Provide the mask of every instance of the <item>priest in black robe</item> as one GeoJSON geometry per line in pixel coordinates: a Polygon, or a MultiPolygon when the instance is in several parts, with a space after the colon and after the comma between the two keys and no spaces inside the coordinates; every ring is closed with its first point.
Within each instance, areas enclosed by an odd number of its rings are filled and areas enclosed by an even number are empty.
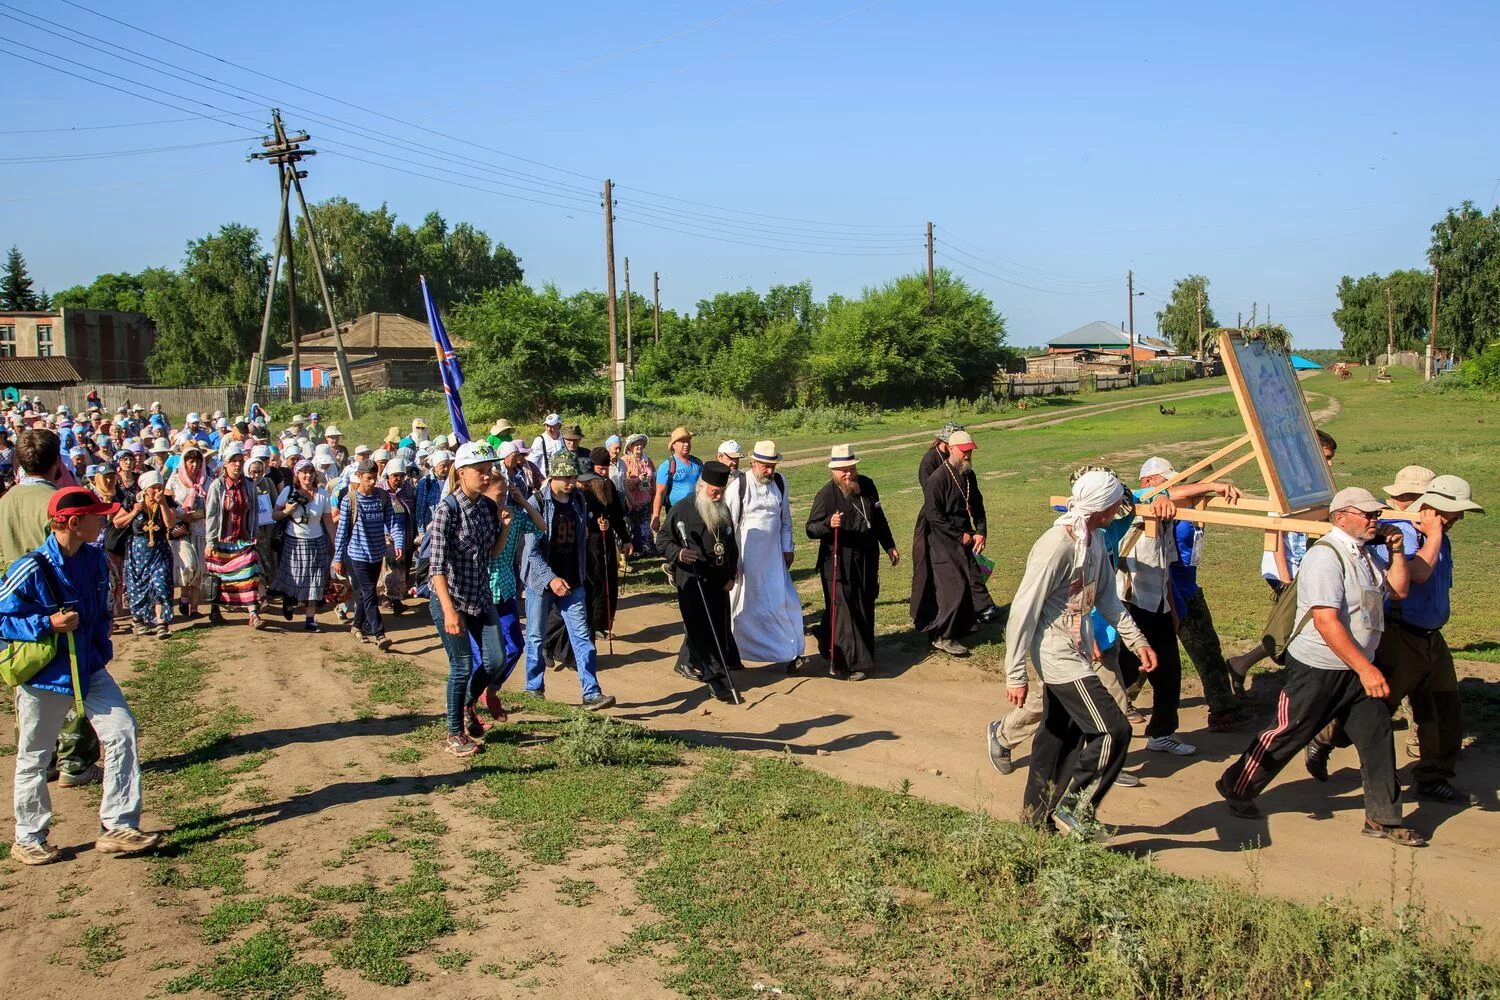
{"type": "MultiPolygon", "coordinates": [[[[967,565],[971,595],[976,619],[981,623],[991,623],[1001,620],[1001,612],[994,602],[987,588],[987,579],[975,561],[970,560],[967,565]]],[[[924,453],[918,468],[918,486],[924,486],[932,473],[940,470],[949,456],[949,439],[953,433],[964,431],[964,426],[950,422],[939,431],[929,449],[924,453]]],[[[915,533],[920,534],[924,529],[919,511],[915,533]]],[[[914,553],[916,543],[914,535],[914,553]]]]}
{"type": "Polygon", "coordinates": [[[732,698],[728,671],[738,666],[739,658],[731,629],[730,593],[737,573],[739,556],[733,525],[723,495],[731,474],[728,466],[716,460],[705,462],[695,492],[674,504],[663,519],[656,538],[657,548],[671,565],[686,637],[677,668],[685,677],[705,681],[716,698],[727,701],[732,698]]]}
{"type": "Polygon", "coordinates": [[[970,461],[975,445],[969,434],[960,430],[950,435],[948,456],[923,485],[924,497],[913,548],[914,573],[910,612],[916,629],[927,634],[934,648],[950,655],[967,657],[969,650],[958,642],[976,623],[976,612],[971,586],[971,564],[985,546],[986,526],[983,502],[970,461]]]}
{"type": "Polygon", "coordinates": [[[814,497],[806,526],[807,537],[820,542],[816,565],[822,584],[826,612],[815,633],[819,651],[828,663],[831,676],[860,681],[874,670],[875,610],[879,587],[879,562],[882,549],[894,567],[900,559],[876,486],[870,478],[857,474],[857,458],[849,445],[835,446],[829,463],[830,479],[814,497]]]}

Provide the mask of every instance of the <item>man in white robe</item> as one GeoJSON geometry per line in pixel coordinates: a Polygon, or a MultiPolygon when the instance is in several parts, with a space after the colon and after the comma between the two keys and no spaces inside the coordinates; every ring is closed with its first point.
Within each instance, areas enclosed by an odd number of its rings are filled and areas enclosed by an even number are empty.
{"type": "Polygon", "coordinates": [[[733,522],[740,553],[740,570],[731,592],[732,629],[742,661],[784,664],[789,673],[796,673],[805,645],[801,603],[789,572],[794,556],[791,509],[783,477],[775,471],[781,457],[773,441],[759,441],[750,456],[750,472],[733,478],[725,493],[725,503],[733,522]]]}

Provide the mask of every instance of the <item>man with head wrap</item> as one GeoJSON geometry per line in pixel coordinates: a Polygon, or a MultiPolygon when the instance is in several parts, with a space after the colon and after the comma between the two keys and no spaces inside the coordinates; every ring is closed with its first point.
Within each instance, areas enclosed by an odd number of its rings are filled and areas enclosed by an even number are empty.
{"type": "Polygon", "coordinates": [[[1033,742],[1030,773],[1023,802],[1023,820],[1042,827],[1055,821],[1071,833],[1092,838],[1100,835],[1094,812],[1120,772],[1130,740],[1130,723],[1097,674],[1100,668],[1089,653],[1095,645],[1091,615],[1094,610],[1118,630],[1122,642],[1136,654],[1145,673],[1155,668],[1155,654],[1117,597],[1114,572],[1101,531],[1115,519],[1126,493],[1114,475],[1099,469],[1079,477],[1073,485],[1068,508],[1034,544],[1010,609],[1006,655],[1007,699],[1015,706],[1024,704],[1028,691],[1027,669],[1030,665],[1044,684],[1042,725],[1033,742]]]}
{"type": "Polygon", "coordinates": [[[704,463],[695,491],[674,504],[663,518],[657,536],[657,546],[672,568],[686,639],[676,670],[685,677],[705,680],[716,698],[730,700],[728,670],[738,665],[739,658],[731,628],[730,596],[740,559],[731,517],[723,498],[731,474],[728,467],[715,459],[704,463]]]}

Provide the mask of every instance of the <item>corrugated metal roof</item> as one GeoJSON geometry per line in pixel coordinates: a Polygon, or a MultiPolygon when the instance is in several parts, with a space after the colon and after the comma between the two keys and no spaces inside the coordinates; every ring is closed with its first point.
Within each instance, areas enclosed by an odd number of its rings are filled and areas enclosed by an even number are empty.
{"type": "Polygon", "coordinates": [[[1063,335],[1048,341],[1048,347],[1086,347],[1101,346],[1125,348],[1128,344],[1129,338],[1127,332],[1103,321],[1094,321],[1063,335]]]}
{"type": "Polygon", "coordinates": [[[46,357],[0,357],[0,385],[20,387],[35,384],[75,384],[82,381],[81,376],[67,358],[58,356],[46,357]]]}
{"type": "MultiPolygon", "coordinates": [[[[426,323],[400,314],[375,312],[364,315],[340,327],[345,350],[373,350],[381,348],[433,348],[432,335],[426,323]]],[[[333,341],[331,330],[326,329],[303,340],[303,347],[332,347],[333,341]]],[[[452,338],[455,347],[468,346],[458,338],[452,338]]]]}

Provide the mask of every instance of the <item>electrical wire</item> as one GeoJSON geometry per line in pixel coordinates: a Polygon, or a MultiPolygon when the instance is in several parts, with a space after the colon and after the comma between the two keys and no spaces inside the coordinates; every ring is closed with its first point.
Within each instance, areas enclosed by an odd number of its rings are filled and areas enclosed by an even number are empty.
{"type": "Polygon", "coordinates": [[[977,259],[986,259],[999,270],[1012,271],[1019,277],[1024,277],[1059,285],[1073,285],[1093,287],[1103,287],[1117,285],[1119,280],[1117,276],[1092,278],[1081,277],[1046,270],[1012,260],[960,237],[946,226],[938,227],[950,245],[955,243],[968,248],[977,259]]]}
{"type": "Polygon", "coordinates": [[[20,157],[0,158],[0,164],[16,164],[49,163],[101,159],[162,153],[258,141],[262,136],[254,135],[234,139],[209,141],[196,143],[125,150],[90,152],[67,154],[42,154],[20,157]]]}
{"type": "Polygon", "coordinates": [[[89,125],[39,129],[9,130],[0,130],[0,135],[21,135],[66,133],[123,128],[136,128],[185,123],[199,121],[196,117],[139,122],[98,125],[89,125]]]}
{"type": "MultiPolygon", "coordinates": [[[[982,267],[986,262],[980,260],[951,244],[946,244],[948,250],[942,251],[943,255],[962,264],[969,269],[1010,285],[1047,294],[1066,296],[1077,296],[1102,294],[1104,290],[1085,291],[1081,290],[1043,287],[1018,280],[995,273],[982,267]],[[958,261],[954,255],[959,255],[968,262],[958,261]]],[[[936,247],[945,245],[934,237],[935,254],[939,253],[936,247]]]]}

